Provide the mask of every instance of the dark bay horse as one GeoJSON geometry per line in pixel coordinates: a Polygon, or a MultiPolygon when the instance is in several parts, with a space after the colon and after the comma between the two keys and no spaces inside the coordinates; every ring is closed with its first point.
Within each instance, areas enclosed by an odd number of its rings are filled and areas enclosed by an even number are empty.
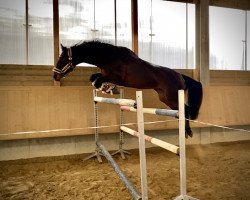
{"type": "MultiPolygon", "coordinates": [[[[199,111],[202,101],[203,92],[201,83],[189,77],[179,73],[169,68],[155,65],[141,59],[131,50],[125,47],[120,47],[98,41],[85,41],[68,48],[61,45],[62,51],[56,66],[54,68],[54,79],[58,81],[74,69],[77,64],[82,63],[87,63],[92,64],[101,69],[101,73],[98,73],[91,75],[90,80],[96,88],[100,88],[103,83],[107,82],[126,87],[130,87],[140,89],[154,89],[158,94],[160,100],[172,109],[178,110],[178,90],[184,89],[188,97],[185,107],[185,115],[186,119],[195,119],[198,117],[199,111]]],[[[192,132],[188,120],[186,120],[186,138],[188,134],[192,138],[192,132]]]]}

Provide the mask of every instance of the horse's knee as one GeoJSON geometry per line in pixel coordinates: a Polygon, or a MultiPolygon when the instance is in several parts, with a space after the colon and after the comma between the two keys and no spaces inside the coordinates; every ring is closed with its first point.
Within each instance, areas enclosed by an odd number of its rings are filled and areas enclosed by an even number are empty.
{"type": "Polygon", "coordinates": [[[98,79],[97,77],[93,83],[93,86],[97,87],[95,88],[100,88],[105,81],[103,77],[98,77],[98,79]]]}
{"type": "Polygon", "coordinates": [[[90,81],[93,82],[98,78],[103,76],[102,75],[101,73],[95,73],[97,74],[92,74],[90,77],[90,81]]]}

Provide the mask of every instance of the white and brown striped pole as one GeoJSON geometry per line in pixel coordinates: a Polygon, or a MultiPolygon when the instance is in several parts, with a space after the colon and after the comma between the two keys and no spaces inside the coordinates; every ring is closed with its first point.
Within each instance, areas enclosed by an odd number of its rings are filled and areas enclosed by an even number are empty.
{"type": "MultiPolygon", "coordinates": [[[[179,147],[175,146],[175,145],[165,142],[156,138],[146,135],[144,135],[145,140],[155,145],[165,149],[178,155],[179,155],[179,147]]],[[[125,132],[129,134],[134,136],[139,137],[139,133],[136,131],[127,127],[123,126],[121,126],[120,129],[125,132]]]]}

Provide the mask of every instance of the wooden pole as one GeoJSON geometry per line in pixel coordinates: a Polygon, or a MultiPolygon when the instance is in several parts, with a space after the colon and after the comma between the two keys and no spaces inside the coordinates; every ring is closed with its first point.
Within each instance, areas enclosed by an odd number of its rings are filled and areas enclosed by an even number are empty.
{"type": "Polygon", "coordinates": [[[132,32],[132,49],[134,52],[134,53],[138,55],[138,0],[131,0],[131,16],[132,32]]]}
{"type": "MultiPolygon", "coordinates": [[[[53,3],[53,28],[54,44],[54,66],[56,65],[59,57],[59,7],[58,0],[54,0],[53,3]]],[[[54,86],[60,86],[60,81],[54,81],[54,86]]]]}

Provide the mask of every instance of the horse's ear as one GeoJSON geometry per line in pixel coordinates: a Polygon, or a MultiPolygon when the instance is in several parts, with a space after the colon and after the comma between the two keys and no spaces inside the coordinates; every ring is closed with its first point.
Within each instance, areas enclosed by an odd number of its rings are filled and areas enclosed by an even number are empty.
{"type": "Polygon", "coordinates": [[[61,48],[62,52],[66,50],[68,48],[64,47],[61,43],[61,48]]]}

